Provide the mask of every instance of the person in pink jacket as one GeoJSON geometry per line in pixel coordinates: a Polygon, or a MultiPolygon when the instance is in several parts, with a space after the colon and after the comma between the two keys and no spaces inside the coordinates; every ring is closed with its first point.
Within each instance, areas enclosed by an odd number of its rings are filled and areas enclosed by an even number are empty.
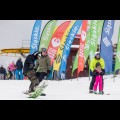
{"type": "Polygon", "coordinates": [[[99,62],[96,63],[96,68],[94,69],[93,74],[95,78],[95,83],[94,84],[93,91],[96,95],[97,93],[97,89],[99,83],[99,94],[102,94],[103,92],[102,93],[103,89],[103,75],[105,74],[105,70],[101,68],[101,66],[99,62]]]}
{"type": "Polygon", "coordinates": [[[11,79],[15,79],[15,71],[16,69],[14,61],[10,64],[9,65],[8,67],[9,69],[12,73],[13,74],[13,78],[11,79]]]}

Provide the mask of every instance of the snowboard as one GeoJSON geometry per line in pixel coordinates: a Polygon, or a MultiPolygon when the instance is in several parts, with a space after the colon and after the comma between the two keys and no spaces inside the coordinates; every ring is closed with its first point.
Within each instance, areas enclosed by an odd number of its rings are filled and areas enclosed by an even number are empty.
{"type": "Polygon", "coordinates": [[[40,96],[45,96],[47,94],[43,94],[44,89],[49,85],[44,84],[46,83],[44,82],[42,86],[38,86],[34,92],[27,94],[29,95],[28,98],[36,98],[40,96]]]}
{"type": "Polygon", "coordinates": [[[28,95],[28,98],[37,98],[39,96],[45,96],[47,95],[43,93],[44,89],[48,86],[45,82],[41,85],[36,87],[35,91],[30,93],[27,91],[23,91],[24,94],[28,95]]]}

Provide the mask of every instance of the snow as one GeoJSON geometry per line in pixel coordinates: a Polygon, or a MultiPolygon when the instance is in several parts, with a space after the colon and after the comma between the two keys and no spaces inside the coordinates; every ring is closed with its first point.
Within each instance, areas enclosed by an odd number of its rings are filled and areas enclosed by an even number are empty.
{"type": "Polygon", "coordinates": [[[27,95],[23,94],[23,91],[27,90],[30,84],[30,81],[28,80],[0,80],[0,100],[120,100],[120,76],[115,77],[115,79],[112,78],[113,75],[107,75],[109,76],[104,76],[104,89],[105,95],[99,95],[91,94],[87,93],[89,92],[89,86],[91,78],[90,77],[90,81],[88,77],[80,77],[79,79],[75,79],[59,81],[55,81],[47,80],[48,84],[48,85],[44,91],[45,94],[46,92],[46,96],[39,96],[39,97],[35,99],[29,98],[27,98],[27,95]],[[108,93],[110,93],[110,95],[106,95],[108,93]]]}

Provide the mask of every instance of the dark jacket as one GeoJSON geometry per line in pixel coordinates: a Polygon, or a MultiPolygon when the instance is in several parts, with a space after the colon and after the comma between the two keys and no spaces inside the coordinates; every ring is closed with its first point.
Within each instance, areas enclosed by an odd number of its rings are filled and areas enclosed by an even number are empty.
{"type": "Polygon", "coordinates": [[[16,69],[18,70],[22,70],[23,68],[23,62],[20,60],[19,59],[16,63],[16,69]]]}
{"type": "Polygon", "coordinates": [[[29,71],[35,68],[33,67],[36,65],[34,65],[36,58],[34,56],[34,55],[31,54],[27,56],[25,61],[24,64],[23,70],[23,74],[25,74],[29,71]],[[31,66],[32,66],[32,67],[31,68],[31,66]]]}
{"type": "Polygon", "coordinates": [[[101,71],[100,73],[96,70],[93,71],[93,76],[95,77],[96,76],[100,76],[98,75],[103,76],[105,74],[105,70],[103,69],[101,69],[102,73],[101,71]]]}
{"type": "Polygon", "coordinates": [[[2,74],[6,75],[6,71],[5,68],[1,67],[0,68],[0,74],[2,74]]]}

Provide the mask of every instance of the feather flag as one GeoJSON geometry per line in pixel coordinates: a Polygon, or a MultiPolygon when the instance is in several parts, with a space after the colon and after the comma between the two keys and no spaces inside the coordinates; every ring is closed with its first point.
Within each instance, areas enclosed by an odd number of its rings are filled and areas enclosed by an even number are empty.
{"type": "Polygon", "coordinates": [[[84,50],[86,39],[87,28],[88,20],[83,20],[81,32],[80,42],[78,56],[78,75],[80,71],[83,71],[84,67],[84,50]]]}
{"type": "Polygon", "coordinates": [[[90,45],[90,61],[94,56],[94,54],[97,50],[98,36],[98,31],[99,21],[97,20],[92,20],[91,23],[91,27],[90,31],[91,29],[90,34],[90,42],[91,40],[90,45]]]}
{"type": "Polygon", "coordinates": [[[120,26],[119,28],[118,39],[117,46],[116,57],[115,70],[115,71],[119,69],[120,69],[120,26]]]}
{"type": "Polygon", "coordinates": [[[57,52],[56,57],[53,68],[53,70],[57,70],[58,71],[60,66],[62,55],[64,47],[66,41],[66,37],[67,38],[70,31],[70,30],[76,21],[77,20],[73,20],[68,27],[64,33],[60,43],[60,47],[59,47],[57,52]]]}
{"type": "Polygon", "coordinates": [[[43,47],[47,49],[48,49],[48,45],[49,45],[51,39],[54,32],[55,26],[56,28],[57,20],[50,20],[45,26],[42,32],[40,40],[39,51],[40,51],[42,47],[43,49],[43,47]]]}
{"type": "Polygon", "coordinates": [[[67,21],[63,23],[56,29],[56,30],[53,35],[49,44],[48,48],[47,52],[48,50],[48,54],[51,60],[51,64],[53,64],[54,59],[56,55],[58,49],[60,45],[60,42],[64,33],[68,27],[71,21],[67,21]]]}
{"type": "MultiPolygon", "coordinates": [[[[87,30],[86,42],[84,52],[84,64],[85,64],[88,57],[90,53],[90,49],[91,39],[90,41],[91,37],[90,39],[91,35],[91,25],[92,21],[89,21],[88,25],[87,30]]],[[[98,20],[98,36],[97,41],[100,36],[101,36],[102,28],[104,20],[98,20]]],[[[78,51],[77,53],[73,63],[72,72],[72,76],[74,71],[74,70],[78,68],[78,51]]]]}
{"type": "MultiPolygon", "coordinates": [[[[84,57],[85,61],[86,61],[89,54],[89,50],[90,42],[90,25],[89,23],[87,29],[89,30],[87,32],[86,41],[84,53],[84,57]]],[[[77,53],[74,60],[72,70],[72,74],[73,76],[73,72],[78,68],[78,51],[77,53]]],[[[91,23],[91,22],[90,21],[90,23],[91,23]]]]}
{"type": "Polygon", "coordinates": [[[104,23],[102,34],[100,46],[100,53],[102,58],[104,59],[105,63],[105,72],[110,73],[112,72],[112,65],[113,55],[113,51],[112,40],[111,40],[113,35],[114,29],[114,20],[105,20],[104,23]]]}
{"type": "Polygon", "coordinates": [[[64,71],[66,71],[67,61],[67,59],[69,55],[72,43],[73,43],[75,37],[78,32],[79,28],[80,29],[82,22],[82,20],[77,20],[71,29],[69,34],[66,40],[65,46],[63,51],[61,63],[59,71],[59,75],[60,74],[64,71]]]}
{"type": "Polygon", "coordinates": [[[34,52],[39,50],[40,38],[41,22],[43,21],[39,20],[36,20],[34,24],[31,37],[30,48],[30,54],[34,53],[34,52]]]}

